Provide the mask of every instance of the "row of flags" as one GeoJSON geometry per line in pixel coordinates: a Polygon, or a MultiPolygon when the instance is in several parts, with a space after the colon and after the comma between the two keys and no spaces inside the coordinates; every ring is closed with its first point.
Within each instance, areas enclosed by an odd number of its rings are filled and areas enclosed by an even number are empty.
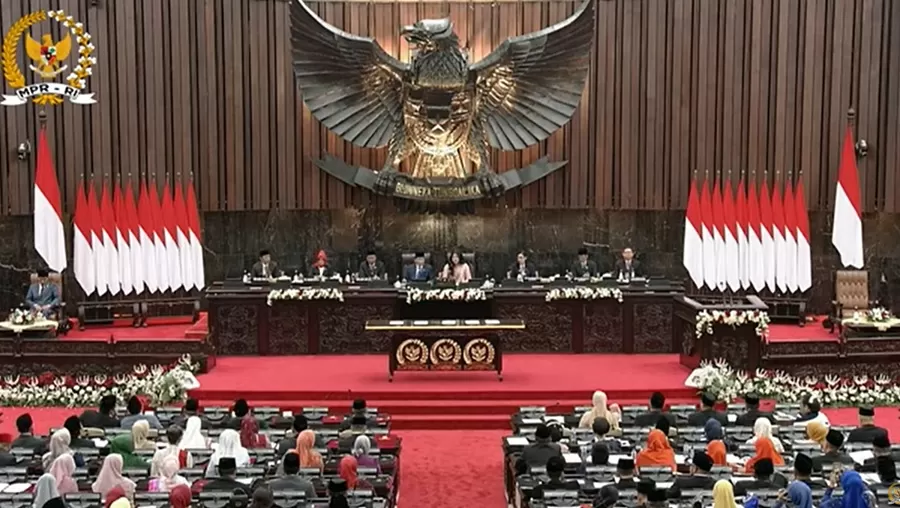
{"type": "MultiPolygon", "coordinates": [[[[203,289],[205,283],[199,214],[193,181],[184,190],[179,183],[172,187],[166,182],[161,196],[156,187],[141,181],[137,194],[130,179],[123,187],[104,183],[98,196],[95,185],[90,185],[86,194],[83,182],[79,183],[76,200],[73,233],[73,273],[86,295],[123,295],[197,289],[203,289]]],[[[36,249],[51,270],[61,272],[67,268],[66,252],[60,192],[45,132],[42,128],[39,134],[36,167],[34,229],[36,249]]]]}
{"type": "MultiPolygon", "coordinates": [[[[735,190],[730,180],[725,182],[704,180],[699,187],[696,180],[691,183],[685,221],[683,263],[696,287],[722,291],[754,290],[785,294],[807,291],[812,283],[809,219],[802,179],[794,187],[788,178],[782,185],[774,184],[771,191],[765,183],[758,188],[755,184],[746,185],[741,179],[735,190]]],[[[862,228],[859,183],[852,132],[848,125],[843,145],[839,170],[832,236],[832,242],[838,251],[843,266],[863,267],[862,228]]]]}

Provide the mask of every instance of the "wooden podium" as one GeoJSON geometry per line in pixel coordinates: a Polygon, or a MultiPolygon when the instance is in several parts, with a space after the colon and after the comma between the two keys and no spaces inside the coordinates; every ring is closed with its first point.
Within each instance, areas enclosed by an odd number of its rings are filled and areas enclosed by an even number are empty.
{"type": "Polygon", "coordinates": [[[697,333],[698,316],[704,311],[767,311],[768,307],[758,297],[752,295],[734,299],[730,302],[706,300],[702,301],[684,296],[677,296],[674,321],[675,331],[681,339],[680,363],[692,369],[697,368],[703,360],[713,361],[722,358],[733,368],[753,373],[760,365],[763,339],[757,335],[757,326],[754,321],[733,327],[727,324],[713,324],[713,334],[706,333],[706,329],[698,338],[697,333]]]}

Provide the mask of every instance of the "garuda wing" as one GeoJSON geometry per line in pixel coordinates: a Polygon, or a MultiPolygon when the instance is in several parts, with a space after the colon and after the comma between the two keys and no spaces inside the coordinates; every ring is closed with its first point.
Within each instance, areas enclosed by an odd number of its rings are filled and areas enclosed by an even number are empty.
{"type": "Polygon", "coordinates": [[[71,33],[66,33],[65,37],[55,45],[56,51],[55,55],[59,63],[69,57],[72,47],[71,33]]]}
{"type": "Polygon", "coordinates": [[[40,64],[42,63],[41,44],[32,38],[30,34],[26,34],[25,43],[25,47],[27,56],[32,60],[40,64]]]}
{"type": "Polygon", "coordinates": [[[293,60],[294,75],[305,103],[315,117],[330,130],[357,146],[373,148],[387,145],[395,131],[403,128],[403,85],[409,66],[390,56],[373,39],[351,35],[325,22],[301,0],[294,0],[291,7],[293,60]]]}
{"type": "Polygon", "coordinates": [[[526,35],[509,38],[482,60],[470,66],[470,79],[475,79],[477,97],[475,115],[475,126],[481,129],[492,147],[504,150],[520,150],[544,140],[569,121],[580,101],[590,62],[594,28],[594,0],[586,0],[571,17],[545,29],[526,35]]]}

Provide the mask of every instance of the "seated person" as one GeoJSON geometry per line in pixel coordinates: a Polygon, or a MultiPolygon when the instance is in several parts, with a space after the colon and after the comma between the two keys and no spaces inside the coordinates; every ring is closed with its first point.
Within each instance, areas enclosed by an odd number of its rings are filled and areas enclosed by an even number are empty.
{"type": "Polygon", "coordinates": [[[147,421],[150,427],[154,429],[160,430],[163,428],[157,417],[153,414],[147,415],[143,414],[143,406],[140,400],[137,396],[132,396],[128,401],[126,407],[129,415],[122,418],[120,424],[121,428],[130,429],[132,428],[134,423],[138,421],[147,421]]]}
{"type": "Polygon", "coordinates": [[[565,461],[562,456],[551,456],[546,463],[546,470],[549,480],[540,484],[533,489],[533,492],[540,490],[542,493],[535,496],[539,499],[543,497],[542,492],[549,490],[578,490],[579,486],[577,480],[563,480],[563,475],[565,467],[565,461]]]}
{"type": "Polygon", "coordinates": [[[330,479],[327,487],[329,498],[329,503],[328,508],[349,508],[350,506],[347,497],[348,486],[345,480],[339,477],[330,479]]]}
{"type": "Polygon", "coordinates": [[[800,416],[795,420],[794,425],[806,428],[808,423],[811,421],[819,422],[829,428],[830,424],[828,417],[821,411],[821,404],[816,395],[805,394],[801,400],[800,416]]]}
{"type": "Polygon", "coordinates": [[[317,497],[314,486],[311,481],[304,477],[299,476],[300,466],[300,459],[297,453],[292,451],[287,453],[283,456],[282,465],[283,475],[268,482],[268,487],[272,492],[287,491],[297,491],[304,492],[308,500],[317,497]]]}
{"type": "Polygon", "coordinates": [[[876,426],[874,422],[875,410],[873,407],[860,407],[858,411],[859,419],[859,427],[851,431],[847,438],[847,442],[852,442],[871,443],[879,435],[883,435],[888,436],[888,431],[881,427],[876,426]]]}
{"type": "Polygon", "coordinates": [[[382,279],[386,280],[387,276],[384,264],[382,261],[378,260],[375,251],[371,250],[366,253],[365,260],[360,264],[357,275],[359,278],[368,279],[382,279]]]}
{"type": "Polygon", "coordinates": [[[201,428],[206,429],[210,428],[210,423],[204,416],[199,406],[199,401],[194,398],[187,398],[183,407],[181,413],[172,418],[171,425],[174,425],[186,430],[188,418],[196,416],[201,419],[201,428]]]}
{"type": "Polygon", "coordinates": [[[881,456],[890,456],[896,462],[900,462],[900,450],[896,451],[893,451],[887,435],[881,435],[874,438],[872,442],[873,444],[873,453],[876,457],[881,456]]]}
{"type": "Polygon", "coordinates": [[[556,456],[562,458],[562,453],[560,445],[552,442],[550,429],[546,424],[541,424],[537,426],[535,433],[535,442],[526,446],[523,450],[515,465],[517,474],[526,474],[529,468],[540,467],[545,466],[550,458],[556,456]]]}
{"type": "Polygon", "coordinates": [[[244,417],[250,413],[250,407],[246,400],[242,399],[237,399],[232,408],[232,416],[227,418],[222,423],[222,427],[235,430],[241,430],[242,420],[244,417]]]}
{"type": "Polygon", "coordinates": [[[700,410],[688,415],[688,426],[704,427],[708,419],[715,418],[723,426],[728,426],[727,416],[723,413],[715,410],[714,406],[716,402],[716,398],[712,393],[704,392],[701,396],[700,410]]]}
{"type": "Polygon", "coordinates": [[[656,488],[648,492],[647,497],[646,508],[668,508],[667,495],[667,491],[661,488],[657,489],[656,488]]]}
{"type": "Polygon", "coordinates": [[[236,480],[237,467],[235,458],[231,457],[222,457],[218,462],[218,476],[209,479],[202,488],[203,491],[228,491],[241,490],[249,497],[253,491],[250,487],[236,480]]]}
{"type": "Polygon", "coordinates": [[[677,467],[674,450],[672,448],[666,433],[668,429],[667,420],[664,418],[660,418],[659,423],[664,429],[652,429],[648,436],[646,445],[637,455],[635,461],[638,468],[654,467],[655,468],[668,467],[675,471],[677,467]]]}
{"type": "Polygon", "coordinates": [[[48,319],[54,316],[60,305],[60,295],[57,286],[49,281],[49,275],[46,269],[37,270],[37,281],[29,287],[25,301],[28,306],[33,312],[40,313],[43,317],[48,319]]]}
{"type": "MultiPolygon", "coordinates": [[[[285,437],[278,443],[276,450],[276,455],[281,456],[295,449],[297,437],[303,431],[308,429],[308,419],[302,414],[298,414],[293,416],[292,430],[285,433],[285,437]]],[[[324,448],[326,445],[321,435],[316,434],[315,448],[324,448]]]]}
{"type": "Polygon", "coordinates": [[[604,485],[599,491],[591,506],[593,508],[612,508],[618,501],[619,493],[617,488],[612,485],[604,485]]]}
{"type": "Polygon", "coordinates": [[[367,408],[367,404],[365,399],[355,399],[352,403],[351,412],[345,416],[339,428],[339,431],[343,431],[349,429],[351,426],[351,421],[353,417],[360,416],[367,418],[367,425],[374,425],[377,420],[375,416],[370,414],[367,408]]]}
{"type": "Polygon", "coordinates": [[[895,463],[889,456],[881,456],[876,458],[876,472],[879,478],[879,483],[870,486],[872,487],[890,487],[896,483],[898,478],[895,463]]]}
{"type": "Polygon", "coordinates": [[[577,259],[570,267],[569,272],[576,278],[586,278],[599,275],[596,263],[588,259],[589,256],[587,248],[582,247],[578,251],[577,259]]]}
{"type": "Polygon", "coordinates": [[[594,443],[601,443],[605,445],[610,453],[617,454],[621,453],[622,447],[619,439],[608,435],[611,429],[609,421],[604,418],[596,418],[592,424],[592,431],[594,435],[594,443]]]}
{"type": "Polygon", "coordinates": [[[841,432],[833,429],[828,430],[823,448],[824,453],[813,458],[813,467],[814,471],[822,471],[824,464],[841,464],[848,468],[852,468],[854,464],[853,458],[841,451],[845,438],[841,432]]]}
{"type": "Polygon", "coordinates": [[[745,496],[749,492],[761,490],[771,490],[776,491],[787,486],[787,481],[782,475],[775,475],[774,464],[771,459],[765,458],[756,461],[753,468],[754,480],[745,480],[735,479],[734,492],[735,496],[745,496]]]}
{"type": "Polygon", "coordinates": [[[72,415],[65,420],[64,427],[69,431],[71,438],[70,446],[72,449],[89,448],[96,448],[95,443],[90,439],[82,437],[82,424],[78,417],[74,415],[72,415]]]}
{"type": "Polygon", "coordinates": [[[472,278],[471,270],[468,264],[459,252],[452,252],[448,258],[448,262],[444,266],[441,275],[441,279],[445,281],[452,282],[458,285],[468,283],[472,278]]]}
{"type": "Polygon", "coordinates": [[[359,467],[357,459],[353,455],[348,455],[341,458],[338,467],[339,476],[347,482],[347,486],[349,490],[370,490],[374,488],[372,486],[367,480],[358,477],[358,467],[359,467]]]}
{"type": "Polygon", "coordinates": [[[621,259],[617,260],[614,270],[612,274],[614,278],[632,279],[636,277],[643,277],[644,275],[641,264],[638,260],[634,259],[634,253],[632,248],[626,247],[622,252],[621,259]]]}
{"type": "Polygon", "coordinates": [[[637,493],[635,507],[643,507],[647,506],[649,494],[656,489],[656,483],[653,479],[647,478],[640,478],[636,489],[637,493]]]}
{"type": "Polygon", "coordinates": [[[340,432],[338,447],[340,451],[350,451],[352,448],[357,436],[366,434],[368,427],[368,422],[366,417],[362,415],[354,415],[351,419],[349,428],[340,432]]]}
{"type": "Polygon", "coordinates": [[[749,427],[755,425],[758,418],[767,418],[773,424],[773,418],[771,413],[760,411],[759,407],[760,401],[759,396],[755,394],[746,394],[744,397],[746,408],[745,412],[738,416],[735,425],[749,427]]]}
{"type": "Polygon", "coordinates": [[[19,435],[10,445],[10,449],[28,449],[37,451],[42,454],[46,446],[45,440],[33,435],[33,421],[30,414],[26,413],[16,418],[16,427],[19,435]]]}
{"type": "Polygon", "coordinates": [[[705,452],[697,451],[693,456],[689,476],[680,475],[676,476],[672,485],[668,490],[667,494],[669,498],[680,498],[683,490],[698,489],[709,490],[714,486],[716,481],[711,475],[711,470],[714,464],[712,458],[708,456],[705,452]]]}
{"type": "Polygon", "coordinates": [[[332,276],[333,272],[328,262],[327,255],[324,250],[319,250],[316,255],[316,257],[308,272],[308,276],[312,278],[327,278],[332,276]]]}
{"type": "Polygon", "coordinates": [[[676,419],[674,415],[664,411],[666,398],[661,392],[654,392],[651,396],[649,401],[650,409],[648,412],[638,415],[635,419],[634,426],[643,428],[655,426],[661,416],[666,418],[669,422],[671,428],[676,426],[676,419]]]}
{"type": "Polygon", "coordinates": [[[802,482],[812,489],[827,488],[827,484],[822,480],[812,480],[811,477],[813,470],[813,459],[807,455],[799,452],[794,459],[793,470],[794,479],[797,481],[802,482]]]}
{"type": "Polygon", "coordinates": [[[506,275],[507,279],[512,279],[520,277],[526,278],[535,277],[537,276],[537,272],[532,264],[528,262],[528,259],[524,251],[519,251],[516,256],[516,260],[509,268],[506,275]]]}
{"type": "Polygon", "coordinates": [[[259,261],[252,266],[250,275],[254,279],[271,279],[279,277],[283,275],[282,271],[278,268],[278,264],[272,260],[270,251],[266,250],[262,250],[259,254],[259,261]]]}
{"type": "Polygon", "coordinates": [[[82,423],[84,427],[95,428],[120,428],[120,422],[116,416],[116,408],[117,400],[116,396],[110,394],[102,397],[99,404],[98,410],[85,410],[80,417],[82,423]]]}
{"type": "Polygon", "coordinates": [[[634,458],[626,457],[618,460],[616,467],[616,476],[618,479],[616,486],[619,490],[626,489],[636,489],[639,483],[635,481],[635,467],[634,458]]]}
{"type": "Polygon", "coordinates": [[[591,447],[591,464],[595,466],[603,466],[608,465],[610,453],[609,449],[605,443],[601,442],[595,442],[591,447]]]}
{"type": "Polygon", "coordinates": [[[413,264],[405,267],[403,279],[412,282],[426,282],[432,280],[434,277],[434,273],[433,268],[429,265],[425,264],[425,255],[421,252],[417,252],[415,255],[413,264]]]}

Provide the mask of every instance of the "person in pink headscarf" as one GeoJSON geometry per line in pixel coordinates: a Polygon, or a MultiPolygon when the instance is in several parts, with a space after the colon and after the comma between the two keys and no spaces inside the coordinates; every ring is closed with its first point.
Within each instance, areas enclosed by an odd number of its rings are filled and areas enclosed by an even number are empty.
{"type": "Polygon", "coordinates": [[[63,454],[56,458],[51,465],[48,471],[56,480],[58,490],[61,495],[78,492],[78,486],[73,476],[76,469],[76,465],[72,454],[63,454]]]}
{"type": "Polygon", "coordinates": [[[315,433],[311,430],[303,430],[298,436],[296,443],[296,452],[300,458],[300,464],[301,468],[313,468],[324,469],[324,462],[320,453],[314,449],[315,443],[315,433]]]}
{"type": "Polygon", "coordinates": [[[159,472],[159,477],[152,480],[147,489],[153,492],[171,492],[177,485],[191,486],[186,478],[178,474],[179,468],[179,462],[177,458],[170,456],[164,459],[159,472]]]}
{"type": "Polygon", "coordinates": [[[101,497],[106,497],[107,493],[116,487],[120,487],[124,490],[127,497],[133,498],[135,487],[135,482],[123,476],[124,462],[121,455],[114,453],[106,456],[96,481],[92,485],[92,491],[101,494],[101,497]]]}

